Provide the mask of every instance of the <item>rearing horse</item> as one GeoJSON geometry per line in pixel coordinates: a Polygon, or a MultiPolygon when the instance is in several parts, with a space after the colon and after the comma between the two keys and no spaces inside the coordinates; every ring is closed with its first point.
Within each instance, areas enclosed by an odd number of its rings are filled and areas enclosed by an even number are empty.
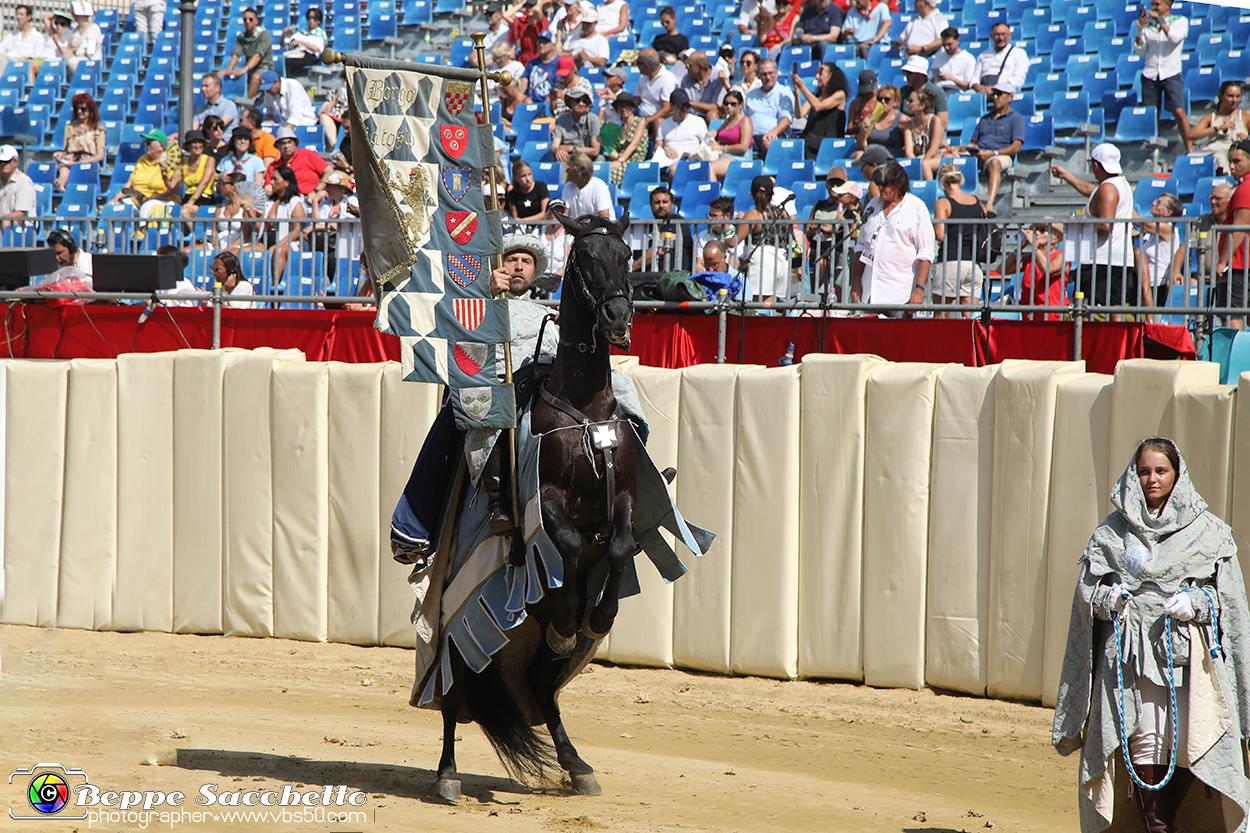
{"type": "Polygon", "coordinates": [[[436,788],[439,795],[452,800],[461,794],[453,751],[457,722],[477,721],[511,775],[543,778],[554,763],[567,773],[575,791],[596,796],[601,791],[591,767],[581,759],[563,727],[558,702],[559,689],[593,656],[593,649],[573,653],[581,634],[596,642],[606,636],[616,617],[623,572],[637,551],[633,528],[639,442],[630,424],[621,416],[612,387],[609,345],[628,346],[632,323],[631,252],[622,235],[629,222],[627,214],[615,223],[599,218],[557,218],[574,237],[566,269],[560,312],[560,342],[551,375],[532,403],[531,430],[539,439],[539,498],[544,526],[564,565],[559,587],[544,577],[546,591],[539,601],[526,605],[526,621],[509,633],[508,642],[480,673],[470,670],[454,649],[451,658],[453,684],[440,700],[445,732],[436,788]],[[602,586],[588,586],[592,569],[606,560],[607,576],[602,586]],[[554,744],[555,761],[551,749],[532,729],[545,722],[554,744]]]}

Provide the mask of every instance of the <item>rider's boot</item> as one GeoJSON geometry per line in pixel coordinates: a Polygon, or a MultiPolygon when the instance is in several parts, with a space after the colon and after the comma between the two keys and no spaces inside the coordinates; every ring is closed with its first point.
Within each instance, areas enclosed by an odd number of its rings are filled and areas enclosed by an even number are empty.
{"type": "Polygon", "coordinates": [[[487,496],[490,535],[510,535],[515,527],[511,511],[510,489],[505,488],[501,475],[502,466],[501,459],[501,450],[502,442],[497,442],[485,465],[481,478],[482,486],[487,496]]]}

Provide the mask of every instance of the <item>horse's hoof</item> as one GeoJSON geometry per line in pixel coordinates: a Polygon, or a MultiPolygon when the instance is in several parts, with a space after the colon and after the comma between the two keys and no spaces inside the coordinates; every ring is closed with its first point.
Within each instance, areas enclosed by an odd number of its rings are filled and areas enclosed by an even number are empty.
{"type": "Polygon", "coordinates": [[[561,655],[571,653],[576,645],[577,640],[576,635],[569,637],[563,637],[557,632],[552,624],[549,624],[546,630],[546,636],[548,644],[557,655],[561,655]]]}
{"type": "Polygon", "coordinates": [[[570,774],[570,778],[573,791],[578,794],[593,796],[598,796],[602,794],[602,790],[593,772],[585,774],[570,774]]]}
{"type": "Polygon", "coordinates": [[[457,801],[462,797],[461,786],[461,781],[458,779],[439,779],[436,784],[436,793],[441,798],[448,801],[457,801]]]}

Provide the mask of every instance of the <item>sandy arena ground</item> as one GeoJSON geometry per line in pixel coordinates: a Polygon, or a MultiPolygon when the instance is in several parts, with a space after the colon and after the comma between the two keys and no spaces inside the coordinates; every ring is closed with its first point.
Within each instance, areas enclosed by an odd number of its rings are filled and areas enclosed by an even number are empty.
{"type": "MultiPolygon", "coordinates": [[[[593,665],[567,689],[562,699],[567,726],[583,757],[595,767],[605,793],[597,798],[569,795],[565,789],[529,790],[509,781],[476,726],[461,726],[457,755],[466,794],[457,807],[442,803],[431,792],[442,733],[438,714],[406,706],[413,662],[408,650],[285,641],[144,633],[124,634],[0,626],[0,740],[6,771],[49,761],[83,769],[102,791],[183,791],[186,812],[223,811],[194,805],[201,784],[217,784],[217,791],[300,789],[342,784],[368,793],[363,816],[343,822],[151,820],[148,829],[232,831],[543,831],[884,831],[914,833],[1076,830],[1075,758],[1061,759],[1048,744],[1051,711],[1039,707],[958,696],[837,684],[717,677],[674,671],[593,665]]],[[[24,796],[29,777],[0,783],[0,831],[142,830],[139,822],[10,821],[5,808],[30,815],[24,796]]]]}

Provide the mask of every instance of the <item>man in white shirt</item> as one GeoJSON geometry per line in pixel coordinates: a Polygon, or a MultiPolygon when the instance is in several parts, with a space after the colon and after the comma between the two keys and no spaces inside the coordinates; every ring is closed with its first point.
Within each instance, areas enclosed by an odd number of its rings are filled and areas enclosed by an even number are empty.
{"type": "Polygon", "coordinates": [[[949,91],[960,92],[968,90],[978,78],[976,74],[977,61],[971,54],[961,48],[959,32],[956,28],[950,27],[942,31],[942,50],[933,58],[930,69],[930,78],[941,88],[949,91]]]}
{"type": "Polygon", "coordinates": [[[754,134],[755,151],[762,156],[773,140],[782,136],[790,126],[794,107],[793,93],[787,88],[778,84],[778,70],[774,61],[762,59],[756,71],[762,85],[747,94],[743,110],[751,118],[754,134]]]}
{"type": "Polygon", "coordinates": [[[669,170],[677,162],[693,153],[699,148],[701,141],[708,131],[707,123],[700,117],[690,114],[690,98],[684,90],[678,89],[673,92],[670,98],[672,111],[670,117],[661,122],[655,145],[655,150],[652,160],[669,170]]]}
{"type": "MultiPolygon", "coordinates": [[[[486,13],[489,28],[483,41],[484,53],[490,55],[495,44],[502,42],[506,43],[509,30],[508,21],[504,18],[500,5],[492,4],[487,7],[486,13]]],[[[476,49],[470,53],[472,61],[476,61],[476,49]]]]}
{"type": "Polygon", "coordinates": [[[581,28],[579,36],[568,40],[565,44],[563,54],[570,55],[582,65],[605,66],[610,53],[609,45],[606,37],[596,31],[599,18],[598,13],[591,7],[581,13],[581,28]]]}
{"type": "Polygon", "coordinates": [[[941,32],[949,26],[947,20],[936,8],[936,0],[915,0],[914,4],[916,15],[907,25],[895,45],[909,55],[917,55],[928,57],[937,52],[941,45],[941,32]]]}
{"type": "Polygon", "coordinates": [[[996,82],[1002,80],[1018,90],[1025,88],[1029,64],[1028,56],[1023,49],[1011,44],[1012,30],[1006,23],[1001,22],[994,25],[991,32],[991,39],[995,47],[983,53],[978,59],[975,73],[977,80],[971,87],[973,91],[989,95],[992,91],[996,82]]]}
{"type": "Polygon", "coordinates": [[[1135,53],[1143,57],[1141,107],[1158,107],[1161,114],[1165,106],[1174,114],[1187,153],[1192,150],[1193,144],[1190,138],[1190,125],[1184,103],[1182,76],[1182,52],[1188,32],[1188,23],[1186,17],[1171,14],[1172,0],[1152,0],[1149,14],[1143,4],[1139,9],[1134,46],[1135,53]]]}
{"type": "Polygon", "coordinates": [[[266,70],[261,77],[261,86],[265,91],[265,103],[270,117],[276,124],[291,127],[317,125],[317,117],[310,98],[298,80],[288,78],[282,79],[274,70],[266,70]]]}
{"type": "Polygon", "coordinates": [[[45,38],[33,26],[33,13],[30,5],[18,5],[15,9],[15,15],[17,30],[0,42],[0,72],[9,61],[30,60],[41,56],[45,48],[45,38]]]}
{"type": "Polygon", "coordinates": [[[11,217],[33,217],[36,213],[37,200],[33,180],[21,170],[19,154],[14,145],[0,145],[0,229],[7,228],[12,224],[11,217]]]}
{"type": "MultiPolygon", "coordinates": [[[[909,193],[910,180],[906,171],[892,160],[874,171],[873,178],[881,195],[870,200],[865,209],[865,219],[853,251],[851,302],[900,305],[924,303],[926,286],[936,249],[936,240],[928,208],[922,200],[909,193]]],[[[884,312],[885,317],[898,318],[907,316],[903,311],[884,312]]]]}
{"type": "Polygon", "coordinates": [[[638,114],[646,120],[650,129],[669,116],[671,108],[669,98],[679,84],[672,72],[662,66],[658,54],[655,49],[648,47],[639,51],[635,64],[639,70],[640,74],[633,96],[639,101],[638,114]]]}
{"type": "Polygon", "coordinates": [[[756,19],[762,5],[770,14],[775,14],[776,10],[774,0],[745,0],[741,7],[738,23],[738,31],[743,34],[755,34],[757,30],[756,19]]]}
{"type": "Polygon", "coordinates": [[[578,218],[588,215],[596,215],[611,220],[616,218],[610,190],[605,182],[594,176],[594,167],[590,157],[580,153],[571,156],[566,166],[566,182],[561,194],[562,200],[567,204],[569,217],[578,218]]]}

